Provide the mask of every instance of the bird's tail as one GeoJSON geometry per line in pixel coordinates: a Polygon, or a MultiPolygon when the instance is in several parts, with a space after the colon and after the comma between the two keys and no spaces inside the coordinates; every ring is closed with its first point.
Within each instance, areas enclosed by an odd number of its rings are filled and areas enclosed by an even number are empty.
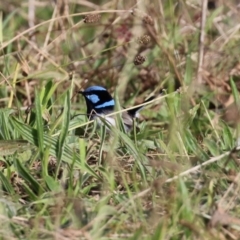
{"type": "MultiPolygon", "coordinates": [[[[141,106],[128,110],[129,115],[133,117],[135,117],[137,113],[145,107],[145,105],[143,106],[141,106]]],[[[146,103],[154,99],[155,97],[156,96],[152,96],[150,97],[143,102],[144,103],[146,103]]]]}

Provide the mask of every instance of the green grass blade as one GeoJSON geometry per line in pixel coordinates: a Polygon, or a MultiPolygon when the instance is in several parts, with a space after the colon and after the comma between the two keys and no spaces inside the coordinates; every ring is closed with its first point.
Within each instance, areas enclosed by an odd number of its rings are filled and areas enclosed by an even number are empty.
{"type": "Polygon", "coordinates": [[[64,151],[65,146],[65,142],[68,132],[69,125],[70,121],[70,108],[71,110],[70,101],[70,94],[68,90],[65,99],[64,105],[63,118],[62,123],[61,132],[58,139],[57,150],[57,158],[58,160],[56,174],[56,178],[57,178],[60,168],[62,161],[62,155],[64,151]]]}
{"type": "Polygon", "coordinates": [[[68,133],[68,129],[70,120],[70,107],[71,109],[70,102],[70,94],[68,90],[65,99],[63,115],[63,119],[62,123],[61,132],[59,136],[58,143],[57,157],[59,162],[58,164],[58,168],[60,166],[62,153],[63,153],[64,144],[68,133]]]}
{"type": "MultiPolygon", "coordinates": [[[[15,119],[12,119],[12,122],[17,131],[21,134],[21,136],[31,143],[36,145],[37,139],[37,130],[32,128],[29,126],[22,123],[15,119]]],[[[44,144],[48,146],[50,146],[50,154],[55,157],[57,158],[57,141],[58,143],[56,136],[55,138],[51,137],[46,134],[43,134],[44,144]]],[[[77,157],[75,153],[70,148],[66,146],[64,150],[64,152],[62,156],[63,161],[70,163],[72,162],[73,157],[77,157]]]]}
{"type": "Polygon", "coordinates": [[[1,170],[0,172],[0,181],[3,186],[9,194],[14,195],[15,193],[15,192],[10,182],[5,176],[1,170]]]}
{"type": "Polygon", "coordinates": [[[8,109],[1,109],[0,114],[0,127],[1,125],[0,132],[1,134],[3,139],[5,140],[9,140],[11,139],[11,135],[10,132],[11,128],[7,127],[9,126],[9,116],[12,111],[8,109]]]}
{"type": "MultiPolygon", "coordinates": [[[[29,126],[24,124],[13,118],[11,121],[14,126],[21,136],[31,143],[36,145],[37,137],[37,130],[32,128],[29,126]]],[[[63,152],[62,157],[62,161],[63,161],[71,165],[74,160],[75,164],[75,167],[77,167],[82,170],[82,165],[80,161],[79,154],[75,151],[73,151],[70,147],[66,145],[63,152]]],[[[45,145],[50,146],[50,155],[51,155],[57,158],[57,150],[58,138],[56,137],[51,137],[46,134],[43,135],[45,145]]],[[[100,179],[100,177],[94,172],[92,168],[88,166],[86,162],[85,162],[84,166],[84,170],[91,174],[93,176],[98,179],[100,179]]]]}
{"type": "Polygon", "coordinates": [[[33,148],[33,146],[29,144],[26,140],[0,140],[0,156],[5,156],[14,154],[15,152],[19,152],[33,148]]]}
{"type": "Polygon", "coordinates": [[[45,179],[46,182],[48,187],[51,191],[58,192],[62,189],[61,188],[59,184],[55,179],[50,176],[46,176],[45,179]]]}
{"type": "Polygon", "coordinates": [[[235,83],[231,77],[230,79],[230,83],[232,90],[232,91],[234,98],[235,101],[239,108],[240,103],[239,92],[235,84],[235,83]]]}
{"type": "Polygon", "coordinates": [[[42,158],[44,154],[44,146],[43,135],[44,131],[43,127],[42,110],[40,96],[37,90],[35,90],[35,103],[36,113],[37,131],[37,137],[36,141],[37,145],[39,148],[40,153],[41,157],[42,158]]]}
{"type": "Polygon", "coordinates": [[[17,158],[15,162],[16,168],[21,177],[29,183],[31,187],[32,191],[38,194],[39,193],[44,192],[44,190],[40,184],[38,182],[29,172],[30,171],[26,169],[18,159],[17,158]]]}
{"type": "Polygon", "coordinates": [[[48,81],[45,87],[45,92],[43,98],[42,103],[45,108],[47,108],[48,103],[52,96],[53,96],[54,92],[59,84],[60,83],[55,83],[54,85],[52,81],[48,81]]]}

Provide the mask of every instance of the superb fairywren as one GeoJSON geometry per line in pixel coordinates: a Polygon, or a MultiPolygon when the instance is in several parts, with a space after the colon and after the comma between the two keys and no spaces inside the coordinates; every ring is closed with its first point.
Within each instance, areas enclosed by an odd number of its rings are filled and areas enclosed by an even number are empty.
{"type": "MultiPolygon", "coordinates": [[[[114,126],[116,125],[115,123],[115,119],[110,116],[109,117],[105,117],[105,115],[112,113],[114,111],[115,103],[114,99],[112,97],[108,91],[104,88],[100,86],[90,86],[92,87],[88,87],[86,90],[78,92],[81,93],[84,97],[86,102],[87,108],[87,113],[88,117],[92,120],[99,116],[101,116],[105,118],[108,123],[114,126]]],[[[132,129],[133,123],[133,119],[138,116],[137,115],[138,111],[140,111],[143,107],[144,106],[138,107],[137,107],[122,113],[122,117],[125,129],[128,131],[132,129]]],[[[143,103],[150,101],[155,97],[152,97],[148,99],[143,103]]]]}

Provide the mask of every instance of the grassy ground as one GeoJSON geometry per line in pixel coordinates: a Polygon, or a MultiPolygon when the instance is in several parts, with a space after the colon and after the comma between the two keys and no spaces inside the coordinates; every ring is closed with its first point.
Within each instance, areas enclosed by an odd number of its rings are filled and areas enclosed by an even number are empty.
{"type": "Polygon", "coordinates": [[[238,1],[186,1],[178,0],[160,1],[154,0],[130,1],[77,1],[69,0],[49,1],[22,1],[12,0],[1,3],[0,22],[0,168],[1,191],[0,196],[0,239],[175,239],[240,239],[240,192],[239,155],[236,143],[238,134],[240,73],[239,27],[240,22],[238,1]],[[128,107],[142,103],[148,96],[155,95],[156,99],[143,110],[136,128],[130,133],[125,133],[119,128],[113,128],[110,134],[96,127],[94,123],[88,121],[85,115],[86,109],[84,99],[76,92],[92,85],[104,85],[122,106],[128,107]]]}

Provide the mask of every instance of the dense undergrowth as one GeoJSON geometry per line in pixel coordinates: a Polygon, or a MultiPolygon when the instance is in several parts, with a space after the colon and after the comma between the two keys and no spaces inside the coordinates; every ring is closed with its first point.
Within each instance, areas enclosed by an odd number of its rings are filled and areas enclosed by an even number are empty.
{"type": "Polygon", "coordinates": [[[0,8],[0,106],[0,178],[1,186],[0,199],[1,239],[190,239],[240,239],[239,198],[239,164],[238,141],[240,70],[239,60],[240,26],[239,7],[237,1],[155,1],[74,1],[70,0],[46,1],[19,1],[13,0],[4,2],[0,8]],[[84,100],[77,92],[91,85],[105,86],[120,104],[126,108],[142,103],[147,97],[154,95],[155,99],[144,108],[131,133],[125,133],[120,126],[107,131],[105,127],[100,128],[86,117],[86,108],[84,100]]]}

